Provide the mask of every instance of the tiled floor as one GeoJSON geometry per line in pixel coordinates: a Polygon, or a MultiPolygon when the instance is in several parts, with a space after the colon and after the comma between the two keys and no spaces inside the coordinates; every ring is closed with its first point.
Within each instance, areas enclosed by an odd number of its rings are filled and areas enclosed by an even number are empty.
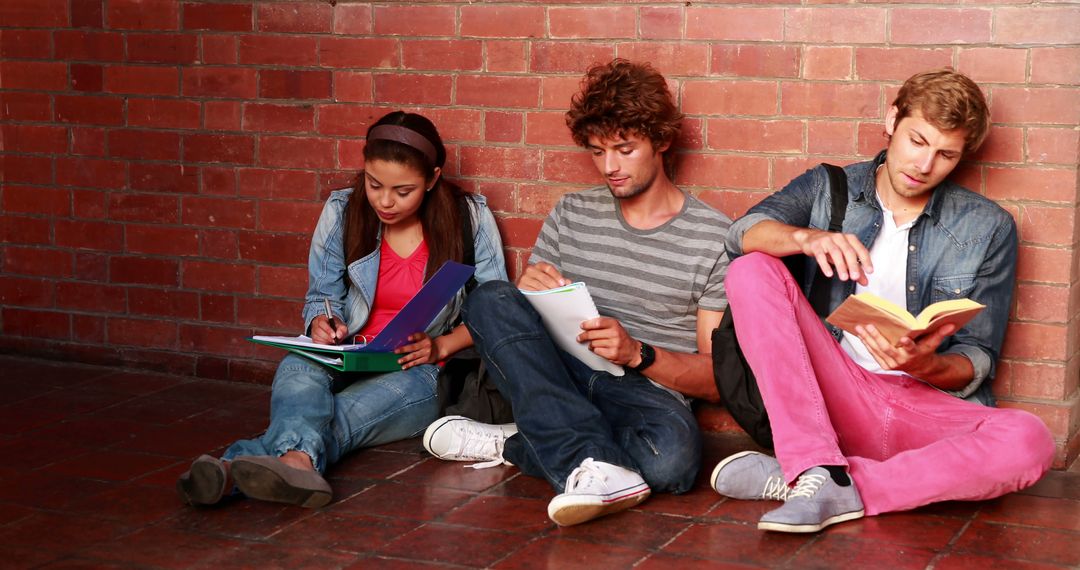
{"type": "MultiPolygon", "coordinates": [[[[876,517],[839,525],[814,536],[797,536],[758,532],[753,524],[770,504],[722,500],[701,480],[694,492],[681,496],[655,496],[635,510],[564,530],[547,521],[545,506],[553,491],[543,482],[506,467],[477,471],[427,457],[417,439],[354,454],[329,473],[337,500],[317,511],[240,499],[208,510],[183,506],[174,494],[174,480],[196,454],[221,449],[234,438],[253,435],[266,425],[268,388],[94,367],[62,367],[40,361],[0,355],[0,453],[7,459],[0,469],[0,568],[195,568],[206,567],[313,568],[406,568],[425,567],[566,568],[926,568],[944,569],[1063,568],[1080,566],[1080,472],[1052,472],[1030,490],[990,502],[941,504],[915,512],[876,517]]],[[[740,437],[710,435],[706,449],[706,466],[744,445],[740,437]]]]}

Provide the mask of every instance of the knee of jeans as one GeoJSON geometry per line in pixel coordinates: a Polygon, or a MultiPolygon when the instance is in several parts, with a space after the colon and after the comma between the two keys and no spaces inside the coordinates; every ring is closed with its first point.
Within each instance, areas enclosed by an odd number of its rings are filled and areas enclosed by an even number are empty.
{"type": "Polygon", "coordinates": [[[482,283],[471,292],[470,292],[465,301],[463,308],[463,315],[479,307],[490,306],[498,302],[499,297],[503,296],[509,289],[517,290],[514,285],[506,281],[497,280],[493,280],[482,283]]]}
{"type": "Polygon", "coordinates": [[[700,469],[702,456],[701,434],[696,425],[688,426],[680,423],[674,425],[670,431],[664,435],[665,442],[656,441],[652,442],[657,452],[650,457],[636,458],[642,471],[642,475],[653,489],[659,492],[683,493],[690,490],[700,469]]]}
{"type": "Polygon", "coordinates": [[[1022,455],[1017,462],[1028,468],[1037,468],[1044,472],[1051,467],[1056,451],[1056,447],[1053,436],[1043,421],[1038,417],[1030,413],[1020,410],[999,410],[1008,413],[1008,421],[1004,422],[1000,429],[1010,441],[1002,443],[1009,448],[1018,451],[1022,455]]]}
{"type": "Polygon", "coordinates": [[[741,256],[732,261],[729,265],[725,280],[725,289],[730,297],[731,291],[752,291],[759,287],[763,277],[775,272],[776,264],[783,264],[778,258],[759,252],[753,252],[741,256]]]}

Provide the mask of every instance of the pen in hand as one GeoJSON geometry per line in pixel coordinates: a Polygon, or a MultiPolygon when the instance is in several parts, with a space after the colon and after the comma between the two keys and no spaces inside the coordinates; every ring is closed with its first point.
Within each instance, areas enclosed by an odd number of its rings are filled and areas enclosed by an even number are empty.
{"type": "Polygon", "coordinates": [[[324,307],[325,315],[327,318],[328,324],[332,330],[331,337],[335,345],[338,341],[336,329],[336,322],[332,313],[331,308],[330,302],[328,299],[324,299],[324,307]]]}

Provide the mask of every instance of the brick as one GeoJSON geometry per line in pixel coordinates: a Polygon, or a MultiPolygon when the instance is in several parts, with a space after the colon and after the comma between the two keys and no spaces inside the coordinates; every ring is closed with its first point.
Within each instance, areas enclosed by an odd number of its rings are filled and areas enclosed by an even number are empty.
{"type": "Polygon", "coordinates": [[[637,10],[634,6],[615,6],[598,7],[549,7],[548,12],[548,20],[549,38],[636,38],[637,10]]]}
{"type": "Polygon", "coordinates": [[[180,129],[198,129],[200,122],[200,106],[198,102],[184,100],[156,98],[146,99],[130,98],[127,103],[127,125],[134,126],[180,129]]]}
{"type": "Polygon", "coordinates": [[[333,6],[334,33],[338,34],[359,35],[369,35],[372,31],[372,10],[370,5],[340,3],[333,6]]]}
{"type": "Polygon", "coordinates": [[[986,197],[992,200],[1037,200],[1041,202],[1056,202],[1073,203],[1076,199],[1077,172],[1075,168],[1024,168],[986,167],[986,197]]]}
{"type": "Polygon", "coordinates": [[[761,41],[782,41],[784,37],[784,25],[785,11],[781,8],[710,7],[706,8],[692,7],[686,9],[686,39],[696,40],[761,41]]]}
{"type": "MultiPolygon", "coordinates": [[[[425,115],[436,125],[444,141],[480,141],[481,111],[472,109],[459,108],[439,109],[426,109],[414,109],[425,115]]],[[[454,148],[450,147],[448,151],[448,162],[452,157],[454,148]]]]}
{"type": "Polygon", "coordinates": [[[65,60],[117,62],[123,60],[124,50],[124,43],[122,34],[111,32],[94,32],[78,30],[57,30],[54,35],[56,58],[65,60]]]}
{"type": "Polygon", "coordinates": [[[897,8],[891,8],[889,41],[895,44],[956,44],[989,43],[991,39],[993,10],[977,8],[897,8]]]}
{"type": "Polygon", "coordinates": [[[543,220],[534,218],[525,218],[506,216],[500,219],[499,229],[504,247],[531,248],[534,244],[541,228],[543,220]]]}
{"type": "Polygon", "coordinates": [[[373,78],[371,73],[364,72],[334,71],[332,80],[333,88],[333,100],[341,102],[373,102],[373,78]]]}
{"type": "Polygon", "coordinates": [[[690,114],[729,115],[774,115],[777,110],[778,88],[776,82],[754,81],[720,81],[688,80],[683,83],[682,90],[683,112],[690,114]]]}
{"type": "Polygon", "coordinates": [[[199,38],[201,49],[201,63],[209,65],[226,65],[238,63],[238,41],[235,35],[204,35],[199,38]]]}
{"type": "Polygon", "coordinates": [[[857,154],[860,156],[871,157],[887,146],[889,140],[884,129],[883,121],[863,122],[859,123],[857,129],[857,154]]]}
{"type": "Polygon", "coordinates": [[[96,252],[75,252],[75,270],[73,276],[75,279],[101,282],[109,281],[109,261],[112,256],[96,252]]]}
{"type": "Polygon", "coordinates": [[[992,114],[996,123],[1038,123],[1075,125],[1080,122],[1080,89],[1050,88],[1022,88],[994,87],[992,91],[992,114]]]}
{"type": "Polygon", "coordinates": [[[374,84],[375,100],[385,103],[447,105],[451,103],[452,77],[447,75],[397,74],[376,74],[373,78],[374,84]]]}
{"type": "Polygon", "coordinates": [[[202,3],[183,3],[183,29],[188,30],[204,30],[244,32],[253,30],[253,11],[251,5],[237,4],[202,3]]]}
{"type": "Polygon", "coordinates": [[[179,348],[187,352],[195,352],[226,355],[232,357],[242,357],[252,355],[258,346],[243,339],[250,329],[242,329],[197,325],[180,325],[180,333],[179,348]]]}
{"type": "Polygon", "coordinates": [[[107,214],[106,208],[107,198],[110,192],[98,190],[76,189],[71,191],[73,217],[81,219],[95,219],[102,220],[106,218],[107,214]]]}
{"type": "MultiPolygon", "coordinates": [[[[519,204],[515,207],[511,202],[503,211],[516,211],[526,215],[545,216],[553,209],[560,198],[567,193],[568,187],[564,185],[560,186],[538,185],[522,185],[517,193],[519,204]]],[[[485,189],[485,195],[491,195],[492,189],[485,189]]],[[[591,182],[596,182],[597,176],[593,168],[594,176],[591,182]]],[[[496,198],[500,195],[495,193],[496,198]]],[[[512,200],[512,196],[507,198],[512,200]]]]}
{"type": "Polygon", "coordinates": [[[208,130],[239,131],[241,127],[242,117],[242,107],[240,102],[236,101],[206,101],[203,105],[203,116],[204,128],[208,130]]]}
{"type": "Polygon", "coordinates": [[[34,279],[5,276],[0,276],[0,305],[7,305],[25,307],[52,307],[55,287],[52,281],[41,279],[34,279]]]}
{"type": "Polygon", "coordinates": [[[213,67],[187,67],[183,69],[182,86],[182,94],[189,97],[232,97],[249,99],[255,97],[257,92],[257,70],[249,68],[213,67]]]}
{"type": "Polygon", "coordinates": [[[75,123],[105,125],[121,125],[124,121],[124,99],[120,97],[81,95],[57,95],[55,103],[56,107],[56,120],[63,123],[75,123]]]}
{"type": "Polygon", "coordinates": [[[856,78],[863,80],[889,80],[901,82],[916,73],[928,69],[949,66],[952,60],[952,49],[886,48],[860,47],[855,50],[855,60],[856,78]]]}
{"type": "Polygon", "coordinates": [[[143,222],[167,224],[175,224],[179,222],[179,212],[178,199],[174,196],[154,194],[110,193],[108,203],[109,219],[126,222],[143,222]]]}
{"type": "Polygon", "coordinates": [[[749,44],[716,44],[711,46],[710,74],[729,76],[758,77],[797,77],[799,69],[800,55],[799,48],[795,46],[780,46],[749,44]]]}
{"type": "Polygon", "coordinates": [[[5,151],[11,151],[29,153],[65,153],[67,149],[67,129],[63,127],[42,125],[6,124],[0,127],[5,151]]]}
{"type": "Polygon", "coordinates": [[[105,68],[104,79],[105,90],[112,93],[119,93],[149,95],[179,95],[179,74],[177,69],[172,67],[150,66],[110,66],[105,68]]]}
{"type": "Polygon", "coordinates": [[[67,278],[71,276],[72,268],[72,254],[68,251],[49,248],[16,247],[9,245],[5,247],[3,259],[3,272],[9,274],[67,278]]]}
{"type": "MultiPolygon", "coordinates": [[[[331,94],[332,76],[330,71],[295,70],[274,70],[264,69],[259,71],[259,97],[263,98],[286,99],[328,99],[331,94]]],[[[335,79],[334,87],[337,87],[335,79]]]]}
{"type": "Polygon", "coordinates": [[[391,68],[400,65],[398,54],[398,40],[381,38],[337,38],[325,37],[320,40],[318,48],[319,64],[324,67],[347,68],[391,68]]]}
{"type": "Polygon", "coordinates": [[[745,119],[709,119],[707,125],[708,149],[759,152],[802,152],[804,148],[804,122],[795,120],[764,121],[745,119]]]}
{"type": "Polygon", "coordinates": [[[81,28],[79,27],[101,28],[104,23],[104,8],[103,3],[96,0],[71,0],[71,23],[72,27],[81,28]]]}
{"type": "Polygon", "coordinates": [[[413,40],[401,42],[402,52],[402,65],[405,69],[428,70],[460,70],[479,71],[483,64],[483,46],[480,40],[413,40]]]}
{"type": "Polygon", "coordinates": [[[544,159],[541,164],[541,175],[540,180],[545,181],[580,184],[597,185],[603,184],[603,178],[596,168],[588,153],[577,150],[572,151],[550,150],[545,150],[544,159]]]}
{"type": "Polygon", "coordinates": [[[40,121],[51,121],[53,117],[50,94],[44,93],[0,91],[0,118],[7,120],[40,121]]]}
{"type": "Polygon", "coordinates": [[[0,56],[6,59],[13,58],[44,59],[52,59],[52,30],[35,30],[5,29],[0,39],[0,56]]]}
{"type": "Polygon", "coordinates": [[[14,216],[0,214],[0,240],[7,244],[48,245],[51,241],[51,234],[50,223],[48,219],[37,217],[14,216]]]}
{"type": "Polygon", "coordinates": [[[174,30],[179,28],[179,3],[175,0],[109,0],[106,15],[108,27],[115,29],[146,30],[174,30]]]}
{"type": "Polygon", "coordinates": [[[1031,59],[1031,82],[1068,85],[1075,85],[1080,84],[1080,48],[1074,47],[1036,47],[1030,49],[1031,59]]]}
{"type": "Polygon", "coordinates": [[[979,83],[1024,83],[1026,79],[1028,49],[986,47],[984,48],[968,48],[960,50],[957,70],[979,83]]]}
{"type": "Polygon", "coordinates": [[[222,260],[236,260],[240,258],[239,253],[237,236],[237,232],[233,230],[224,231],[204,229],[200,231],[201,250],[204,257],[222,260]]]}
{"type": "Polygon", "coordinates": [[[565,123],[565,115],[561,112],[533,112],[525,114],[525,143],[530,144],[564,146],[574,146],[575,144],[565,123]]]}
{"type": "Polygon", "coordinates": [[[544,37],[545,12],[542,6],[468,5],[460,7],[460,36],[465,37],[491,37],[500,38],[523,37],[544,37]]]}
{"type": "Polygon", "coordinates": [[[490,72],[522,72],[527,70],[527,43],[523,41],[501,40],[484,40],[486,55],[486,70],[490,72]]]}
{"type": "Polygon", "coordinates": [[[504,76],[487,75],[483,76],[464,76],[458,76],[456,103],[461,105],[507,107],[535,107],[540,99],[540,79],[536,77],[504,76]]]}
{"type": "Polygon", "coordinates": [[[310,36],[246,35],[240,37],[238,44],[238,61],[242,64],[254,64],[308,66],[316,65],[319,57],[318,48],[318,39],[310,36]]]}
{"type": "Polygon", "coordinates": [[[358,171],[364,168],[363,150],[365,146],[364,141],[356,140],[339,140],[337,148],[338,154],[338,168],[344,170],[358,171]]]}
{"type": "Polygon", "coordinates": [[[234,196],[238,194],[237,189],[237,169],[233,167],[212,167],[208,166],[201,169],[201,188],[198,193],[209,195],[234,196]]]}
{"type": "Polygon", "coordinates": [[[109,156],[126,158],[156,160],[178,160],[180,156],[180,135],[176,133],[159,131],[124,129],[122,130],[113,130],[108,133],[109,156]]]}
{"type": "Polygon", "coordinates": [[[184,198],[182,205],[182,223],[186,226],[205,226],[217,228],[228,228],[255,229],[256,211],[255,202],[251,200],[226,199],[192,196],[184,198]]]}
{"type": "Polygon", "coordinates": [[[1029,243],[1039,245],[1050,245],[1067,246],[1072,244],[1075,227],[1076,210],[1070,207],[1063,207],[1023,205],[1018,221],[1020,240],[1024,243],[1029,243]]]}
{"type": "Polygon", "coordinates": [[[680,39],[682,35],[682,25],[684,13],[682,7],[652,6],[642,6],[639,10],[639,38],[644,39],[680,39]]]}
{"type": "Polygon", "coordinates": [[[56,220],[54,224],[55,244],[60,247],[64,247],[76,249],[88,249],[109,252],[121,252],[124,248],[124,229],[120,225],[107,222],[76,220],[56,220]]]}
{"type": "Polygon", "coordinates": [[[140,319],[117,317],[112,317],[107,320],[107,332],[109,345],[124,345],[151,347],[158,349],[173,349],[177,348],[178,325],[171,320],[155,319],[140,319]]]}
{"type": "Polygon", "coordinates": [[[242,232],[239,237],[239,251],[241,259],[260,263],[283,264],[306,264],[310,243],[310,231],[313,227],[309,225],[307,233],[290,234],[251,232],[242,232]]]}
{"type": "Polygon", "coordinates": [[[201,293],[199,297],[200,320],[205,321],[213,321],[231,323],[235,322],[235,296],[231,295],[218,295],[206,293],[201,293]]]}
{"type": "Polygon", "coordinates": [[[674,151],[677,152],[687,150],[701,150],[705,148],[705,121],[699,118],[690,117],[692,118],[685,118],[682,122],[681,128],[673,144],[674,151]]]}
{"type": "Polygon", "coordinates": [[[69,25],[67,0],[6,0],[0,3],[0,20],[5,28],[9,27],[58,28],[65,27],[69,25]]]}
{"type": "Polygon", "coordinates": [[[533,42],[531,51],[529,69],[534,73],[557,72],[566,72],[581,73],[585,67],[594,63],[610,61],[614,56],[614,46],[610,44],[604,44],[589,42],[533,42]]]}
{"type": "Polygon", "coordinates": [[[525,180],[535,180],[540,172],[540,154],[538,149],[498,147],[461,147],[461,175],[466,176],[475,176],[487,178],[507,178],[525,180]]]}
{"type": "Polygon", "coordinates": [[[200,254],[199,247],[199,238],[197,230],[192,227],[165,227],[158,225],[143,225],[127,224],[125,228],[125,252],[133,254],[139,254],[169,256],[195,256],[200,254]]]}
{"type": "Polygon", "coordinates": [[[260,142],[258,164],[265,166],[292,167],[297,168],[334,168],[335,142],[329,139],[312,137],[294,137],[262,136],[260,142]]]}
{"type": "Polygon", "coordinates": [[[855,152],[856,132],[856,124],[852,122],[826,121],[807,121],[807,153],[814,154],[851,155],[855,152]]]}
{"type": "Polygon", "coordinates": [[[1058,164],[1075,165],[1080,157],[1080,132],[1071,128],[1042,128],[1028,127],[1027,132],[1027,145],[1026,154],[1028,162],[1039,164],[1058,164]]]}
{"type": "Polygon", "coordinates": [[[520,142],[523,131],[523,116],[519,113],[486,112],[484,120],[484,140],[492,142],[520,142]]]}
{"type": "Polygon", "coordinates": [[[1023,362],[1003,360],[999,362],[995,379],[995,387],[999,387],[1004,385],[1009,387],[1008,394],[1014,397],[1025,398],[1062,400],[1066,398],[1068,392],[1064,388],[1067,371],[1065,366],[1046,363],[1023,362]]]}
{"type": "MultiPolygon", "coordinates": [[[[863,6],[857,9],[843,8],[796,8],[788,10],[786,16],[784,40],[788,42],[802,42],[818,44],[838,43],[843,44],[875,44],[884,42],[886,35],[886,23],[888,11],[882,8],[872,8],[863,6]]],[[[892,21],[895,29],[897,19],[893,17],[892,21]]]]}
{"type": "Polygon", "coordinates": [[[387,109],[356,105],[348,105],[333,104],[318,106],[318,124],[317,129],[320,134],[329,135],[352,136],[365,136],[370,125],[387,113],[387,109]]]}
{"type": "MultiPolygon", "coordinates": [[[[263,266],[257,269],[257,293],[262,296],[273,296],[295,298],[301,298],[306,294],[308,275],[308,269],[295,267],[263,266]]],[[[0,283],[0,301],[3,301],[3,287],[0,283]]]]}
{"type": "Polygon", "coordinates": [[[322,203],[312,202],[278,201],[262,200],[259,204],[257,229],[261,231],[280,232],[309,233],[317,221],[323,207],[322,203]]]}
{"type": "Polygon", "coordinates": [[[708,64],[709,58],[707,46],[700,44],[669,42],[630,42],[618,45],[618,56],[635,61],[649,62],[657,69],[667,76],[703,76],[709,73],[708,64]]]}
{"type": "Polygon", "coordinates": [[[331,5],[323,3],[298,2],[257,3],[257,30],[265,32],[320,33],[326,33],[331,31],[333,9],[331,5]]]}
{"type": "Polygon", "coordinates": [[[187,162],[217,162],[251,164],[254,160],[254,140],[252,136],[242,135],[192,134],[183,136],[183,160],[187,162]]]}
{"type": "Polygon", "coordinates": [[[878,101],[879,91],[877,85],[859,84],[808,83],[796,83],[784,82],[781,87],[781,111],[783,115],[798,116],[849,117],[854,118],[874,118],[882,116],[878,101]]]}
{"type": "Polygon", "coordinates": [[[58,185],[111,189],[120,189],[126,186],[126,165],[123,161],[105,160],[86,158],[65,158],[57,158],[57,170],[56,181],[58,185]]]}
{"type": "MultiPolygon", "coordinates": [[[[538,215],[545,215],[550,211],[550,207],[542,212],[529,212],[515,206],[515,197],[517,185],[513,183],[478,181],[479,183],[472,185],[471,191],[486,197],[489,208],[494,212],[511,212],[518,211],[524,213],[534,213],[538,215]]],[[[528,196],[545,191],[549,187],[536,185],[541,190],[534,190],[532,185],[522,185],[521,193],[523,201],[528,196]]]]}
{"type": "Polygon", "coordinates": [[[101,128],[87,127],[71,127],[71,153],[76,155],[93,156],[101,157],[105,156],[106,152],[105,144],[106,140],[105,129],[101,128]]]}
{"type": "Polygon", "coordinates": [[[297,326],[297,303],[292,300],[257,298],[237,298],[237,323],[252,326],[264,330],[268,329],[272,330],[277,329],[287,330],[297,326]]]}
{"type": "Polygon", "coordinates": [[[248,103],[244,105],[242,129],[246,131],[281,132],[308,132],[312,130],[314,125],[314,107],[310,105],[288,105],[253,103],[248,103]]]}
{"type": "Polygon", "coordinates": [[[193,34],[140,34],[132,33],[126,35],[127,59],[135,62],[189,64],[194,63],[198,60],[198,37],[193,34]]]}
{"type": "Polygon", "coordinates": [[[176,164],[163,164],[134,162],[130,164],[129,176],[131,189],[186,194],[192,194],[198,192],[198,169],[176,164]]]}
{"type": "Polygon", "coordinates": [[[975,154],[970,157],[965,157],[972,161],[987,162],[1023,162],[1023,128],[992,126],[988,138],[975,154]]]}
{"type": "Polygon", "coordinates": [[[127,287],[128,312],[133,315],[156,316],[172,319],[195,320],[199,318],[199,294],[185,291],[172,290],[153,288],[127,287]]]}
{"type": "Polygon", "coordinates": [[[455,36],[456,14],[457,8],[453,6],[424,5],[420,6],[390,6],[374,6],[374,33],[378,35],[421,36],[455,36]]]}
{"type": "Polygon", "coordinates": [[[733,220],[746,213],[749,208],[755,205],[768,195],[768,192],[739,190],[721,191],[706,190],[698,194],[699,198],[726,214],[733,220]]]}
{"type": "Polygon", "coordinates": [[[40,214],[51,216],[71,216],[71,195],[70,191],[57,188],[22,186],[9,183],[5,185],[2,197],[2,209],[5,213],[40,214]]]}
{"type": "Polygon", "coordinates": [[[0,156],[3,166],[5,183],[48,184],[53,183],[53,159],[49,157],[24,155],[16,155],[9,154],[0,156]]]}
{"type": "Polygon", "coordinates": [[[993,42],[1003,44],[1073,44],[1080,43],[1080,12],[1073,7],[1022,6],[1024,7],[1002,7],[994,10],[994,31],[993,42]]]}
{"type": "Polygon", "coordinates": [[[59,312],[6,308],[2,310],[3,331],[4,335],[56,339],[66,339],[70,337],[70,318],[68,314],[59,312]]]}
{"type": "Polygon", "coordinates": [[[699,154],[690,154],[682,157],[679,169],[679,179],[682,184],[729,188],[759,189],[768,187],[769,177],[769,160],[762,157],[699,154]]]}
{"type": "Polygon", "coordinates": [[[1069,303],[1069,288],[1061,285],[1056,286],[1028,284],[1018,284],[1014,296],[1016,301],[1015,306],[1015,314],[1017,319],[1025,321],[1034,321],[1046,323],[1065,323],[1068,317],[1069,303]]]}
{"type": "Polygon", "coordinates": [[[125,288],[96,283],[72,282],[58,282],[56,286],[56,308],[97,312],[120,313],[126,309],[125,295],[125,288]]]}
{"type": "Polygon", "coordinates": [[[1004,358],[1018,358],[1040,360],[1063,360],[1067,357],[1066,352],[1067,337],[1064,326],[1038,323],[1022,323],[1012,322],[1006,335],[1001,353],[1004,358]]]}
{"type": "Polygon", "coordinates": [[[99,92],[104,90],[104,67],[99,65],[71,64],[70,68],[71,88],[76,91],[85,92],[99,92]]]}
{"type": "Polygon", "coordinates": [[[0,62],[0,74],[4,79],[3,87],[9,89],[26,89],[59,91],[67,88],[67,65],[60,62],[49,62],[9,60],[0,62]]]}
{"type": "Polygon", "coordinates": [[[250,266],[231,263],[221,263],[189,260],[184,262],[183,269],[183,287],[187,289],[242,293],[249,294],[254,292],[254,267],[250,266]]]}
{"type": "Polygon", "coordinates": [[[241,195],[261,198],[313,200],[317,198],[316,176],[313,172],[273,169],[243,168],[237,170],[239,191],[241,195]]]}

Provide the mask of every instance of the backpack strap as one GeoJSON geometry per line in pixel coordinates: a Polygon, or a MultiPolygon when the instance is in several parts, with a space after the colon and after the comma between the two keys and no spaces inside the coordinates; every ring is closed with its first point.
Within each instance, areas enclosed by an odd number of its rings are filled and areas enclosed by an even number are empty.
{"type": "MultiPolygon", "coordinates": [[[[831,215],[828,230],[832,232],[841,232],[846,211],[848,196],[847,179],[846,174],[841,167],[826,163],[821,163],[828,173],[831,198],[831,215]]],[[[809,296],[809,302],[819,316],[826,317],[829,312],[830,288],[830,279],[818,268],[815,273],[809,296]]]]}

